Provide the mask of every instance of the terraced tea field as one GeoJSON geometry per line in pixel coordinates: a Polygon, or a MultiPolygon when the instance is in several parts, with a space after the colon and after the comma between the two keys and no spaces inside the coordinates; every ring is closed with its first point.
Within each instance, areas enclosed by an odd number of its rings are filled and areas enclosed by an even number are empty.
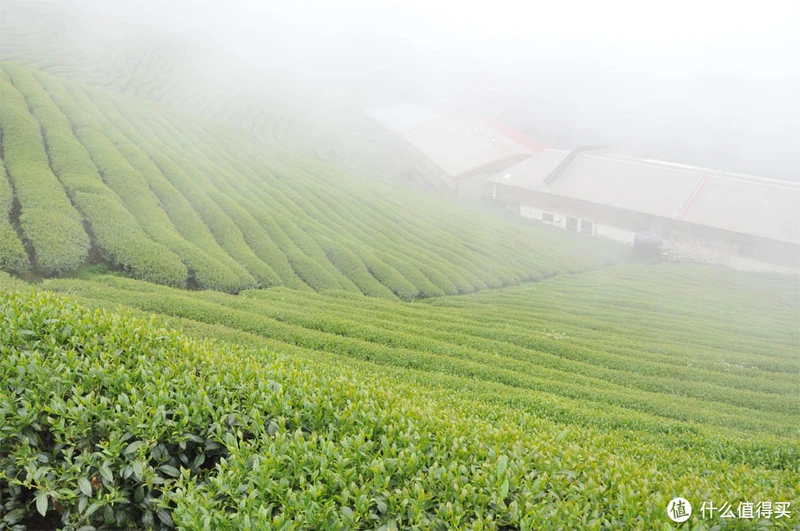
{"type": "Polygon", "coordinates": [[[737,283],[750,281],[749,277],[705,267],[628,265],[580,275],[561,276],[535,284],[466,296],[445,297],[412,304],[367,299],[341,292],[324,295],[281,289],[246,291],[237,296],[208,292],[186,292],[115,277],[102,277],[89,281],[64,279],[45,282],[47,288],[84,298],[230,328],[264,338],[265,345],[281,350],[285,345],[390,366],[465,378],[472,385],[494,391],[492,401],[523,406],[540,415],[585,426],[638,430],[670,445],[677,444],[732,461],[785,468],[796,468],[800,401],[793,391],[798,383],[797,284],[790,279],[757,279],[760,289],[737,292],[737,283]],[[737,311],[744,305],[750,312],[737,311]]]}
{"type": "Polygon", "coordinates": [[[701,265],[634,263],[626,250],[579,233],[555,232],[398,184],[439,170],[362,123],[352,108],[310,121],[250,86],[253,98],[184,83],[179,49],[157,40],[152,48],[80,50],[71,21],[52,3],[0,4],[0,62],[0,87],[0,531],[156,529],[219,530],[665,530],[800,529],[800,282],[793,276],[749,274],[701,265]],[[668,519],[667,506],[678,495],[691,501],[695,514],[683,525],[668,519]],[[736,513],[748,504],[764,504],[751,517],[723,518],[725,503],[736,513]],[[710,502],[718,509],[710,517],[701,509],[710,502]]]}
{"type": "Polygon", "coordinates": [[[314,291],[341,290],[378,297],[408,299],[469,292],[598,267],[613,259],[613,251],[579,238],[566,244],[553,234],[522,227],[417,192],[347,175],[327,166],[275,152],[240,130],[189,120],[142,100],[120,97],[8,63],[0,71],[0,132],[0,157],[4,166],[2,217],[8,237],[0,261],[6,270],[21,273],[30,268],[43,275],[61,274],[98,261],[140,279],[169,285],[235,292],[248,288],[278,286],[314,291]],[[7,223],[16,224],[17,239],[7,223]]]}
{"type": "MultiPolygon", "coordinates": [[[[152,453],[158,440],[168,440],[175,455],[153,453],[142,478],[161,478],[170,489],[166,510],[156,496],[126,508],[129,519],[144,507],[187,528],[418,529],[667,529],[666,504],[680,494],[698,507],[704,501],[800,501],[800,402],[796,391],[800,374],[797,281],[789,277],[756,276],[703,266],[679,265],[621,265],[576,275],[563,275],[523,286],[408,303],[376,299],[341,291],[323,294],[280,288],[230,294],[185,291],[118,277],[48,280],[43,285],[82,303],[111,310],[122,304],[199,340],[215,339],[203,348],[180,340],[157,356],[131,354],[131,340],[142,353],[172,334],[34,294],[35,302],[6,296],[3,303],[9,345],[51,345],[63,319],[82,319],[81,330],[59,348],[76,353],[48,361],[19,346],[5,375],[34,388],[38,371],[14,373],[19,363],[40,363],[59,371],[78,362],[98,367],[71,370],[61,391],[39,388],[45,404],[71,389],[94,389],[103,399],[80,406],[147,416],[149,401],[156,401],[156,421],[121,421],[130,436],[113,444],[110,456],[139,437],[152,453]],[[178,442],[196,440],[187,459],[195,459],[202,441],[213,441],[211,455],[227,455],[212,470],[184,461],[178,442]],[[180,433],[204,418],[222,419],[195,437],[180,433]],[[166,372],[151,384],[140,364],[166,372]],[[134,394],[124,403],[114,389],[134,394]],[[30,338],[20,335],[22,329],[36,329],[30,338]]],[[[146,493],[168,488],[123,472],[132,451],[116,460],[108,493],[95,511],[144,481],[146,493]]],[[[795,518],[732,521],[726,528],[793,528],[795,518]]],[[[721,520],[694,518],[691,529],[710,529],[721,520]]],[[[97,464],[89,458],[82,468],[90,476],[97,464]]],[[[25,483],[30,488],[45,488],[42,478],[25,483]]],[[[63,485],[56,474],[48,489],[63,485]]]]}
{"type": "Polygon", "coordinates": [[[222,76],[208,76],[208,71],[221,66],[195,61],[208,50],[188,35],[148,35],[146,43],[130,35],[131,27],[117,20],[117,29],[100,28],[79,17],[74,18],[74,3],[58,0],[0,3],[0,61],[13,62],[115,93],[136,96],[199,119],[241,128],[283,154],[292,153],[302,158],[334,165],[346,173],[399,180],[434,183],[444,178],[440,170],[412,148],[367,117],[356,102],[321,105],[317,102],[321,93],[300,103],[292,97],[292,90],[275,88],[275,80],[286,77],[279,72],[267,80],[250,79],[252,86],[245,82],[221,82],[222,76]]]}

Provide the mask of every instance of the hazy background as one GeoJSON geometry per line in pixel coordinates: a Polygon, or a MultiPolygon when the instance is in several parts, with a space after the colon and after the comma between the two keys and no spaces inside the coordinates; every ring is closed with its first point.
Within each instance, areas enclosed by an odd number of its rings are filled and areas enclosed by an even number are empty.
{"type": "Polygon", "coordinates": [[[254,1],[126,0],[117,2],[80,0],[71,2],[49,1],[62,23],[86,49],[161,47],[175,58],[174,76],[188,75],[218,89],[288,97],[301,106],[355,104],[363,107],[411,100],[484,117],[498,116],[554,147],[568,148],[581,143],[605,143],[625,153],[767,176],[800,179],[800,102],[800,1],[738,2],[710,0],[656,2],[623,0],[526,2],[502,0],[482,2],[405,0],[396,2],[357,0],[254,1]]]}

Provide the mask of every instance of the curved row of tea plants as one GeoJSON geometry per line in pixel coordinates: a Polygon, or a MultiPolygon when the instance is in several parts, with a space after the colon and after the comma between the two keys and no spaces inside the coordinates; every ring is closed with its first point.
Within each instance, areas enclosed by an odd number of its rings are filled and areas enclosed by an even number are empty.
{"type": "Polygon", "coordinates": [[[633,430],[666,444],[692,448],[694,452],[758,466],[797,469],[800,444],[796,427],[800,424],[800,408],[795,391],[800,370],[796,316],[800,316],[793,279],[752,276],[705,266],[611,266],[596,272],[556,277],[540,283],[465,296],[431,299],[423,304],[401,304],[338,291],[324,295],[281,289],[246,291],[237,296],[208,292],[187,292],[117,277],[98,277],[91,281],[61,280],[47,282],[47,288],[71,293],[105,306],[120,303],[142,310],[238,330],[267,339],[271,348],[292,347],[395,367],[452,375],[493,390],[495,400],[561,421],[586,426],[633,430]],[[750,304],[755,316],[729,309],[750,304]]]}
{"type": "Polygon", "coordinates": [[[83,227],[81,216],[75,209],[50,167],[48,154],[43,143],[40,126],[30,114],[25,101],[4,72],[0,71],[0,129],[2,133],[2,156],[7,174],[14,191],[14,197],[21,207],[18,223],[23,236],[32,248],[37,268],[44,273],[51,274],[65,272],[76,268],[87,259],[90,240],[83,227]]]}
{"type": "Polygon", "coordinates": [[[89,243],[94,246],[92,258],[137,278],[172,286],[193,287],[232,292],[258,287],[282,286],[318,291],[344,290],[376,297],[408,299],[460,294],[537,280],[559,273],[584,271],[611,262],[615,249],[579,235],[558,235],[475,211],[401,187],[352,176],[327,165],[280,153],[240,130],[191,120],[141,100],[117,96],[9,63],[0,66],[4,103],[2,122],[5,163],[20,208],[20,230],[33,249],[33,269],[46,275],[68,272],[89,261],[89,243]],[[59,225],[61,232],[48,229],[59,225]]]}
{"type": "Polygon", "coordinates": [[[148,35],[149,42],[140,42],[132,48],[126,38],[112,40],[95,26],[80,28],[72,14],[71,4],[28,2],[0,6],[0,61],[12,61],[108,90],[135,95],[214,122],[236,125],[274,146],[286,151],[301,153],[304,158],[315,158],[359,174],[388,176],[438,184],[445,178],[441,171],[398,137],[388,132],[365,115],[357,102],[338,102],[334,105],[320,105],[309,114],[309,102],[298,103],[287,99],[281,91],[269,92],[270,86],[253,90],[244,82],[226,85],[208,77],[208,70],[215,67],[201,63],[191,45],[172,35],[148,35]]]}
{"type": "MultiPolygon", "coordinates": [[[[32,113],[40,123],[53,171],[92,230],[95,245],[106,259],[129,271],[138,278],[175,285],[185,284],[187,271],[177,256],[167,248],[153,241],[146,235],[120,198],[107,184],[95,167],[90,155],[75,138],[73,127],[57,109],[46,92],[39,87],[27,70],[7,65],[5,69],[11,76],[17,88],[24,94],[32,113]]],[[[60,87],[51,87],[51,94],[59,94],[60,87]]]]}
{"type": "Polygon", "coordinates": [[[2,154],[2,129],[0,129],[0,270],[9,271],[13,273],[21,273],[27,271],[30,267],[29,259],[25,247],[16,231],[11,219],[14,198],[3,161],[2,154]]]}
{"type": "MultiPolygon", "coordinates": [[[[87,309],[67,299],[29,289],[18,294],[0,291],[0,489],[0,528],[35,522],[39,514],[60,518],[64,529],[140,527],[162,529],[535,529],[666,529],[666,503],[677,494],[693,499],[797,501],[797,471],[768,469],[754,464],[735,464],[690,448],[664,444],[633,429],[601,429],[548,420],[529,413],[517,404],[491,400],[499,390],[453,375],[378,366],[278,343],[277,352],[231,328],[197,324],[194,332],[221,337],[217,343],[192,341],[156,323],[115,312],[87,309]],[[254,346],[249,350],[229,345],[228,340],[254,346]]],[[[775,524],[774,529],[789,529],[793,520],[755,521],[730,528],[775,524]]],[[[0,278],[6,290],[21,286],[0,278]]],[[[136,283],[145,294],[153,285],[136,283]]]]}

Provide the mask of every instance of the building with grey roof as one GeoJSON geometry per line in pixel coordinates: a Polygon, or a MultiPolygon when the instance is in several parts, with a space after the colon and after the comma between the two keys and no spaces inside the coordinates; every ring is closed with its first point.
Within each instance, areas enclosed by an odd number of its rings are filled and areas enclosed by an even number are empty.
{"type": "Polygon", "coordinates": [[[484,195],[485,178],[533,154],[532,148],[484,122],[466,117],[448,115],[418,104],[399,104],[366,111],[368,115],[392,131],[401,136],[449,177],[449,187],[455,195],[484,195]]]}
{"type": "Polygon", "coordinates": [[[632,244],[636,234],[653,231],[667,238],[688,239],[724,243],[740,254],[768,262],[796,267],[800,266],[800,183],[755,177],[672,163],[614,155],[600,150],[578,149],[570,151],[546,150],[487,178],[492,198],[516,209],[523,216],[564,228],[602,236],[632,244]]]}
{"type": "Polygon", "coordinates": [[[440,187],[448,189],[456,195],[475,197],[488,196],[527,217],[555,226],[633,244],[638,234],[653,232],[671,240],[720,243],[738,253],[771,263],[800,268],[800,183],[761,178],[684,165],[612,154],[600,146],[581,146],[569,151],[547,148],[506,126],[443,113],[418,104],[400,104],[366,111],[372,118],[401,137],[442,171],[440,187]]]}

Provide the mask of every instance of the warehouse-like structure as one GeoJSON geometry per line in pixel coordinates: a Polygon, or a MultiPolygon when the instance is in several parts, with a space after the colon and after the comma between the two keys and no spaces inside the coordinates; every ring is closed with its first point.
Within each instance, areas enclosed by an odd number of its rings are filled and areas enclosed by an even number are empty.
{"type": "Polygon", "coordinates": [[[636,234],[653,232],[673,241],[715,242],[721,244],[737,255],[771,264],[800,269],[800,183],[752,176],[615,154],[601,146],[580,146],[570,150],[549,149],[517,132],[501,125],[442,113],[421,105],[405,104],[368,111],[372,117],[402,137],[442,170],[450,178],[449,188],[455,195],[488,198],[526,217],[554,226],[633,244],[636,234]]]}

